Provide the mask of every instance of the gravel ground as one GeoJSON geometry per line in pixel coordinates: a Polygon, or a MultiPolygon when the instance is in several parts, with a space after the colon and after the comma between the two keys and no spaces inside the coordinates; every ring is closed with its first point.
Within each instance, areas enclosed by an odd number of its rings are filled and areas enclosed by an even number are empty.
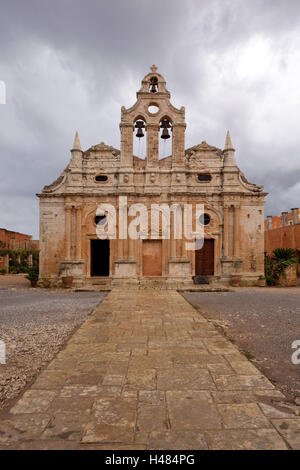
{"type": "Polygon", "coordinates": [[[13,276],[4,277],[0,279],[0,339],[6,343],[6,365],[0,364],[0,409],[11,404],[11,400],[17,397],[26,385],[30,383],[36,375],[54,356],[61,348],[75,328],[83,322],[106,294],[102,292],[68,292],[43,289],[34,289],[28,288],[28,280],[26,285],[21,277],[16,278],[16,282],[9,278],[13,278],[13,276]]]}
{"type": "Polygon", "coordinates": [[[291,347],[292,342],[300,339],[300,288],[259,288],[237,289],[233,292],[219,293],[184,293],[185,298],[198,308],[205,317],[222,327],[227,337],[231,339],[255,364],[288,398],[293,399],[297,397],[300,401],[300,365],[294,365],[291,361],[291,356],[294,351],[291,347]]]}

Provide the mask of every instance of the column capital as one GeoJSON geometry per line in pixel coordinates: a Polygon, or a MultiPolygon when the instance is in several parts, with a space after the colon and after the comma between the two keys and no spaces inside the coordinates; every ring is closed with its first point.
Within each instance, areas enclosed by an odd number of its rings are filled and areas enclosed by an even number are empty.
{"type": "Polygon", "coordinates": [[[186,123],[175,122],[177,123],[172,123],[172,128],[176,128],[179,127],[177,128],[183,127],[185,130],[187,126],[186,127],[186,123]]]}
{"type": "Polygon", "coordinates": [[[129,128],[127,127],[134,129],[134,125],[132,123],[124,122],[120,122],[119,127],[121,128],[119,129],[124,128],[129,128]]]}

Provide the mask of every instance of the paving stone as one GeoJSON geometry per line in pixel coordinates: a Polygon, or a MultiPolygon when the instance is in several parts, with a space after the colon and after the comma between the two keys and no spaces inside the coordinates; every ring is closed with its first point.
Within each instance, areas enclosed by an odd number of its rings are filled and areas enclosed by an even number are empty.
{"type": "Polygon", "coordinates": [[[110,375],[123,375],[127,374],[128,366],[128,360],[124,361],[121,361],[117,362],[113,361],[109,362],[109,364],[107,370],[107,374],[110,375]]]}
{"type": "Polygon", "coordinates": [[[57,391],[37,390],[28,390],[12,409],[9,411],[13,414],[30,413],[45,413],[51,402],[57,394],[57,391]]]}
{"type": "Polygon", "coordinates": [[[129,364],[130,369],[133,370],[139,369],[143,370],[146,369],[150,369],[169,368],[173,366],[172,357],[163,357],[156,354],[149,353],[149,355],[147,356],[131,357],[129,364]]]}
{"type": "Polygon", "coordinates": [[[206,431],[205,436],[207,440],[209,448],[213,450],[287,450],[287,447],[284,441],[274,429],[264,429],[246,430],[242,429],[236,430],[222,430],[206,431]]]}
{"type": "Polygon", "coordinates": [[[267,418],[265,417],[256,403],[245,403],[241,404],[221,404],[217,405],[222,418],[223,423],[225,428],[232,429],[248,429],[267,428],[271,427],[271,426],[267,418]]]}
{"type": "Polygon", "coordinates": [[[147,346],[146,343],[121,343],[117,345],[117,349],[116,349],[118,352],[123,351],[142,350],[145,351],[147,350],[147,346]]]}
{"type": "Polygon", "coordinates": [[[221,363],[213,363],[211,364],[207,364],[207,367],[208,369],[211,373],[213,377],[215,377],[227,375],[232,375],[234,374],[234,370],[227,364],[221,363]]]}
{"type": "Polygon", "coordinates": [[[32,387],[34,389],[55,390],[61,388],[67,380],[68,374],[66,371],[44,370],[46,371],[42,372],[34,383],[32,387]]]}
{"type": "Polygon", "coordinates": [[[89,414],[80,413],[76,412],[66,412],[64,413],[56,413],[48,424],[46,428],[41,437],[47,439],[51,438],[59,440],[60,439],[73,440],[80,441],[81,435],[84,425],[88,423],[91,418],[89,414]]]}
{"type": "Polygon", "coordinates": [[[212,379],[208,371],[200,368],[189,368],[185,367],[183,368],[178,368],[163,370],[159,370],[157,373],[157,388],[160,390],[215,390],[216,388],[212,379]]]}
{"type": "Polygon", "coordinates": [[[51,420],[51,415],[47,414],[38,414],[18,414],[9,420],[2,420],[0,423],[0,444],[9,444],[20,440],[38,438],[42,433],[51,420]]]}
{"type": "Polygon", "coordinates": [[[111,451],[116,450],[121,451],[128,450],[132,451],[141,450],[145,450],[148,448],[144,445],[138,444],[123,444],[119,443],[115,444],[116,443],[102,444],[83,444],[83,443],[78,446],[77,450],[109,450],[111,451]]]}
{"type": "Polygon", "coordinates": [[[150,391],[146,390],[140,390],[138,393],[138,399],[140,403],[152,405],[161,405],[165,403],[165,394],[163,391],[157,390],[150,391]]]}
{"type": "Polygon", "coordinates": [[[254,375],[250,376],[238,375],[234,376],[221,376],[215,378],[215,382],[219,390],[244,390],[270,389],[274,388],[274,387],[265,376],[258,376],[254,375]]]}
{"type": "Polygon", "coordinates": [[[146,446],[148,445],[150,433],[148,432],[141,432],[136,430],[134,440],[135,444],[142,444],[146,446]]]}
{"type": "Polygon", "coordinates": [[[65,371],[69,373],[71,371],[75,368],[78,362],[78,356],[77,358],[73,357],[74,358],[69,358],[55,359],[48,365],[47,370],[54,370],[65,371]]]}
{"type": "Polygon", "coordinates": [[[84,427],[83,436],[81,440],[82,443],[110,443],[109,449],[111,449],[111,444],[117,444],[115,443],[126,444],[133,444],[134,438],[134,428],[130,426],[129,427],[123,426],[103,424],[103,423],[90,422],[84,427]]]}
{"type": "Polygon", "coordinates": [[[278,431],[286,440],[293,450],[300,450],[300,418],[291,418],[287,419],[272,419],[272,423],[278,431]]]}
{"type": "Polygon", "coordinates": [[[103,386],[101,385],[93,385],[79,384],[75,384],[73,385],[65,385],[60,391],[58,398],[62,398],[85,397],[94,397],[101,396],[103,393],[103,386]]]}
{"type": "Polygon", "coordinates": [[[169,428],[167,414],[165,405],[156,405],[140,404],[138,408],[138,412],[136,428],[137,431],[148,432],[155,430],[159,431],[162,430],[166,430],[169,428]]]}
{"type": "Polygon", "coordinates": [[[174,357],[174,367],[178,366],[180,367],[185,364],[192,367],[196,367],[207,368],[208,364],[223,364],[228,367],[228,365],[225,359],[221,355],[209,354],[207,353],[189,352],[186,351],[178,357],[174,357]]]}
{"type": "Polygon", "coordinates": [[[212,395],[214,400],[217,404],[231,404],[252,403],[256,403],[258,400],[255,394],[251,391],[212,391],[212,395]]]}
{"type": "Polygon", "coordinates": [[[260,401],[262,401],[262,399],[269,398],[276,401],[281,400],[285,400],[285,396],[278,390],[274,389],[258,390],[257,389],[253,390],[253,392],[259,399],[260,397],[260,401]]]}
{"type": "Polygon", "coordinates": [[[109,361],[103,361],[105,360],[99,358],[99,360],[91,361],[81,361],[75,366],[77,367],[72,369],[72,371],[79,374],[83,374],[87,373],[90,374],[92,373],[101,374],[106,372],[109,366],[109,361]]]}
{"type": "Polygon", "coordinates": [[[174,391],[167,391],[166,393],[169,416],[172,430],[194,430],[217,429],[221,429],[221,419],[216,407],[213,402],[210,393],[205,391],[192,391],[188,392],[174,391]]]}
{"type": "Polygon", "coordinates": [[[102,384],[104,376],[104,374],[94,373],[80,373],[76,372],[68,377],[66,381],[66,385],[74,384],[91,385],[97,385],[102,384]]]}
{"type": "Polygon", "coordinates": [[[150,433],[149,440],[149,449],[152,450],[207,450],[208,448],[204,435],[205,434],[201,432],[189,431],[177,431],[159,432],[155,431],[150,433]]]}
{"type": "Polygon", "coordinates": [[[81,413],[84,412],[89,413],[92,407],[96,397],[92,397],[76,396],[78,397],[66,398],[55,398],[51,403],[49,408],[49,412],[65,412],[77,410],[81,413]]]}
{"type": "Polygon", "coordinates": [[[15,447],[15,450],[76,450],[78,446],[78,442],[64,439],[59,440],[49,439],[42,439],[38,440],[23,442],[19,443],[19,445],[15,447]]]}
{"type": "Polygon", "coordinates": [[[265,416],[269,418],[294,418],[295,416],[290,409],[286,406],[278,404],[275,407],[265,403],[259,402],[259,405],[265,416]]]}
{"type": "Polygon", "coordinates": [[[128,373],[125,385],[126,390],[132,389],[143,390],[151,390],[156,389],[156,371],[152,369],[146,369],[134,370],[130,369],[128,373]]]}
{"type": "Polygon", "coordinates": [[[103,381],[103,385],[114,386],[122,386],[124,382],[125,378],[125,376],[123,375],[110,374],[106,374],[104,377],[103,381]]]}
{"type": "Polygon", "coordinates": [[[115,425],[119,427],[121,426],[130,427],[134,428],[135,424],[136,416],[136,399],[112,398],[102,398],[96,400],[93,407],[93,413],[96,419],[97,419],[97,423],[106,424],[111,426],[115,425]]]}
{"type": "Polygon", "coordinates": [[[236,350],[231,344],[228,340],[224,339],[220,336],[220,338],[213,339],[206,339],[208,338],[203,339],[203,343],[211,354],[220,354],[225,355],[234,353],[236,350]]]}
{"type": "Polygon", "coordinates": [[[230,364],[233,369],[237,374],[241,375],[245,375],[249,376],[254,375],[261,375],[261,372],[249,362],[243,361],[239,361],[232,360],[234,361],[230,361],[230,364]]]}

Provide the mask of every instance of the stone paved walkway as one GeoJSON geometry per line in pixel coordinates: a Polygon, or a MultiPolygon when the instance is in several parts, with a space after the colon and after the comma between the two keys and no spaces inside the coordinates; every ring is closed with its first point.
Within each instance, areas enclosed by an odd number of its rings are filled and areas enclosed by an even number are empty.
{"type": "Polygon", "coordinates": [[[0,421],[0,448],[29,449],[262,449],[300,448],[300,418],[280,406],[283,397],[263,375],[176,291],[136,290],[113,290],[104,300],[94,313],[75,333],[65,347],[40,375],[32,386],[0,421]]]}

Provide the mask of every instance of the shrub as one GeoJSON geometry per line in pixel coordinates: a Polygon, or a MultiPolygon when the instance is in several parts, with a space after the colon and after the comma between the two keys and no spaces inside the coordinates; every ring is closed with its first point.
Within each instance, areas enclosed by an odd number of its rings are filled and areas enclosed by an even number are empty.
{"type": "Polygon", "coordinates": [[[28,271],[28,275],[26,277],[28,280],[33,281],[37,281],[39,277],[39,269],[37,264],[34,264],[28,271]]]}
{"type": "Polygon", "coordinates": [[[0,256],[4,256],[9,255],[9,272],[13,274],[28,273],[30,267],[28,264],[28,258],[31,253],[32,259],[33,265],[37,264],[38,266],[39,260],[39,250],[21,250],[3,249],[2,250],[0,246],[0,256]]]}
{"type": "Polygon", "coordinates": [[[282,248],[278,248],[273,251],[273,256],[271,257],[267,255],[265,257],[265,275],[266,281],[268,285],[275,285],[281,274],[285,274],[284,273],[287,267],[291,265],[296,263],[296,251],[290,248],[286,249],[282,248]]]}

